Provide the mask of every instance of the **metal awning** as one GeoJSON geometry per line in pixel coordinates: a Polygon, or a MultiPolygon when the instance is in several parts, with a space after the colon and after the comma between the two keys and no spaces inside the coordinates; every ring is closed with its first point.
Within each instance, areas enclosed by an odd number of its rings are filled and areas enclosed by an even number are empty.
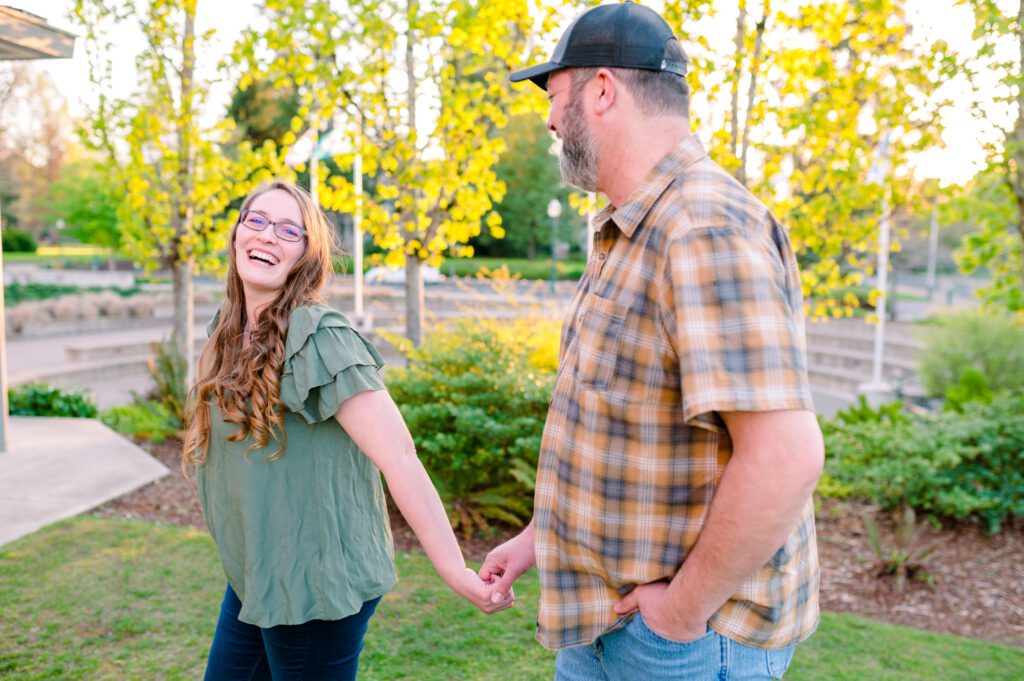
{"type": "MultiPolygon", "coordinates": [[[[49,25],[42,17],[8,6],[0,5],[0,61],[69,58],[73,55],[75,35],[49,25]]],[[[3,260],[0,252],[0,453],[5,452],[8,429],[6,333],[3,288],[3,260]]]]}
{"type": "Polygon", "coordinates": [[[0,5],[0,60],[30,60],[60,58],[70,58],[73,54],[75,35],[49,25],[42,17],[12,7],[0,5]]]}

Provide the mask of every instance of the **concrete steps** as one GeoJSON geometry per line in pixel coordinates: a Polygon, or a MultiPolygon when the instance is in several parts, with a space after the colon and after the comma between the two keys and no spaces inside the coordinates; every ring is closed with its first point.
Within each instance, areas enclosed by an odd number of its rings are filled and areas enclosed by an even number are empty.
{"type": "MultiPolygon", "coordinates": [[[[79,360],[69,363],[38,370],[19,373],[10,380],[11,387],[36,382],[45,383],[68,389],[81,389],[90,388],[106,382],[128,377],[143,376],[148,377],[148,360],[152,355],[147,346],[147,351],[139,353],[124,353],[98,358],[79,360]]],[[[202,346],[198,346],[195,355],[197,360],[202,346]]],[[[113,352],[115,348],[108,348],[113,352]]]]}
{"type": "MultiPolygon", "coordinates": [[[[147,326],[129,325],[99,333],[88,333],[80,326],[75,331],[65,330],[63,338],[8,338],[10,385],[41,381],[67,388],[91,388],[97,397],[116,383],[149,385],[147,361],[151,354],[150,344],[170,336],[170,313],[148,321],[147,326]]],[[[809,380],[816,395],[838,405],[854,403],[860,387],[872,378],[875,327],[855,318],[806,324],[809,380]]],[[[539,304],[546,307],[546,313],[559,315],[561,299],[554,300],[526,287],[514,293],[514,303],[490,291],[449,287],[444,290],[427,290],[427,322],[463,316],[468,312],[503,318],[518,318],[539,304]]],[[[403,333],[405,324],[404,293],[400,287],[378,287],[390,290],[367,292],[365,310],[373,325],[368,334],[381,350],[389,366],[402,366],[405,360],[382,337],[380,332],[403,333]]],[[[916,389],[916,358],[923,345],[910,324],[889,323],[887,329],[882,377],[910,393],[916,389]]],[[[205,342],[205,325],[217,309],[213,305],[196,310],[196,356],[205,342]]],[[[347,311],[354,309],[350,291],[335,289],[329,292],[329,304],[347,311]]]]}
{"type": "MultiPolygon", "coordinates": [[[[856,400],[861,385],[870,382],[873,376],[875,327],[860,320],[836,320],[822,323],[807,323],[808,374],[812,389],[823,394],[828,394],[838,399],[845,395],[851,403],[856,400]]],[[[906,393],[916,392],[919,388],[917,377],[917,356],[925,344],[916,337],[913,325],[898,323],[887,323],[882,366],[883,379],[906,393]]]]}
{"type": "MultiPolygon", "coordinates": [[[[161,339],[120,342],[116,341],[81,341],[69,343],[65,349],[67,358],[72,362],[93,362],[109,360],[125,360],[140,357],[144,358],[152,356],[152,346],[154,342],[162,342],[161,339]]],[[[198,354],[206,343],[207,337],[205,331],[195,334],[194,345],[198,354]]]]}
{"type": "MultiPolygon", "coordinates": [[[[169,308],[157,307],[151,316],[143,317],[99,317],[89,320],[51,320],[44,322],[29,322],[22,325],[19,333],[13,333],[8,323],[8,340],[57,338],[61,337],[167,328],[172,324],[173,311],[169,308]]],[[[216,312],[219,306],[195,307],[195,325],[203,328],[216,312]]]]}

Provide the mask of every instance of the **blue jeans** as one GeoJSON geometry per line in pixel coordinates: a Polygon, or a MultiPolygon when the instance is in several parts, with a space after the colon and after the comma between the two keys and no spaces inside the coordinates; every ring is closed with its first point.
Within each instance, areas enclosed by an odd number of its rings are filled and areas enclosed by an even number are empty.
{"type": "Polygon", "coordinates": [[[381,598],[366,601],[359,613],[337,621],[314,620],[298,625],[281,625],[263,629],[237,620],[242,604],[229,584],[226,590],[204,677],[206,681],[275,681],[322,680],[354,681],[358,662],[369,620],[381,598]]]}
{"type": "Polygon", "coordinates": [[[680,643],[666,639],[649,628],[638,613],[625,627],[600,637],[593,644],[568,648],[559,651],[556,660],[556,681],[684,681],[757,681],[782,678],[792,658],[794,646],[779,650],[764,650],[741,644],[718,634],[709,628],[706,634],[692,642],[680,643]]]}

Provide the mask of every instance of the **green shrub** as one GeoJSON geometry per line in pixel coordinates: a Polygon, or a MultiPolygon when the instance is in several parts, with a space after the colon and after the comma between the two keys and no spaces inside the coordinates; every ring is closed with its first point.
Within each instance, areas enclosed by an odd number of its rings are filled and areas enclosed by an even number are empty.
{"type": "Polygon", "coordinates": [[[159,444],[169,437],[175,436],[181,428],[181,421],[166,404],[136,396],[132,403],[105,410],[101,416],[101,420],[112,429],[120,433],[159,444]]]}
{"type": "Polygon", "coordinates": [[[997,393],[1024,389],[1024,329],[1009,316],[995,317],[973,312],[967,312],[940,318],[935,324],[929,326],[925,337],[926,345],[920,357],[919,372],[924,386],[931,397],[944,397],[950,389],[965,388],[969,391],[975,389],[997,393]],[[964,374],[973,371],[977,374],[965,378],[964,374]]]}
{"type": "Polygon", "coordinates": [[[488,528],[493,520],[520,526],[532,514],[532,493],[540,442],[554,380],[559,326],[555,320],[526,319],[493,321],[461,319],[429,334],[419,349],[405,348],[409,366],[389,372],[388,386],[413,435],[420,456],[446,504],[452,523],[466,535],[488,528]]]}
{"type": "Polygon", "coordinates": [[[2,238],[2,252],[10,252],[35,253],[37,246],[35,239],[29,232],[15,228],[7,227],[3,229],[2,238]]]}
{"type": "Polygon", "coordinates": [[[837,419],[823,422],[826,447],[826,479],[831,487],[847,493],[869,498],[885,508],[896,508],[906,504],[934,516],[961,519],[976,517],[983,521],[990,532],[998,531],[1002,523],[1011,518],[1024,518],[1024,393],[999,395],[989,404],[973,402],[964,404],[961,411],[946,411],[934,416],[909,416],[896,420],[863,421],[852,425],[837,419]]]}
{"type": "Polygon", "coordinates": [[[93,418],[97,417],[97,409],[92,399],[80,391],[66,390],[40,383],[29,383],[8,391],[9,413],[16,416],[44,416],[93,418]]]}
{"type": "Polygon", "coordinates": [[[67,295],[93,292],[112,291],[123,298],[136,295],[140,290],[137,286],[129,288],[110,288],[94,287],[82,288],[74,286],[64,285],[32,283],[25,284],[13,283],[4,287],[5,304],[14,305],[21,302],[45,300],[61,297],[67,295]]]}
{"type": "Polygon", "coordinates": [[[904,413],[901,401],[895,401],[875,409],[868,405],[865,395],[860,395],[857,403],[835,414],[834,418],[844,424],[851,426],[864,423],[893,423],[908,422],[908,416],[904,413]]]}
{"type": "Polygon", "coordinates": [[[988,379],[979,370],[972,368],[967,368],[960,376],[957,383],[946,386],[944,408],[955,410],[962,410],[965,405],[972,402],[989,403],[995,396],[990,388],[988,379]]]}
{"type": "Polygon", "coordinates": [[[4,292],[6,305],[14,305],[21,302],[43,300],[69,294],[78,293],[79,289],[73,286],[31,283],[27,284],[13,283],[5,286],[4,292]]]}

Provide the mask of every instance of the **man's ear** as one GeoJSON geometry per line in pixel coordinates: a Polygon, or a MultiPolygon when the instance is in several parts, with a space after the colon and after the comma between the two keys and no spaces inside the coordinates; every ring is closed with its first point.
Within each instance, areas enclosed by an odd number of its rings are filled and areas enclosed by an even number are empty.
{"type": "Polygon", "coordinates": [[[594,113],[597,115],[602,115],[612,108],[619,94],[620,83],[611,71],[606,68],[600,68],[594,76],[596,87],[597,98],[594,107],[594,113]]]}

